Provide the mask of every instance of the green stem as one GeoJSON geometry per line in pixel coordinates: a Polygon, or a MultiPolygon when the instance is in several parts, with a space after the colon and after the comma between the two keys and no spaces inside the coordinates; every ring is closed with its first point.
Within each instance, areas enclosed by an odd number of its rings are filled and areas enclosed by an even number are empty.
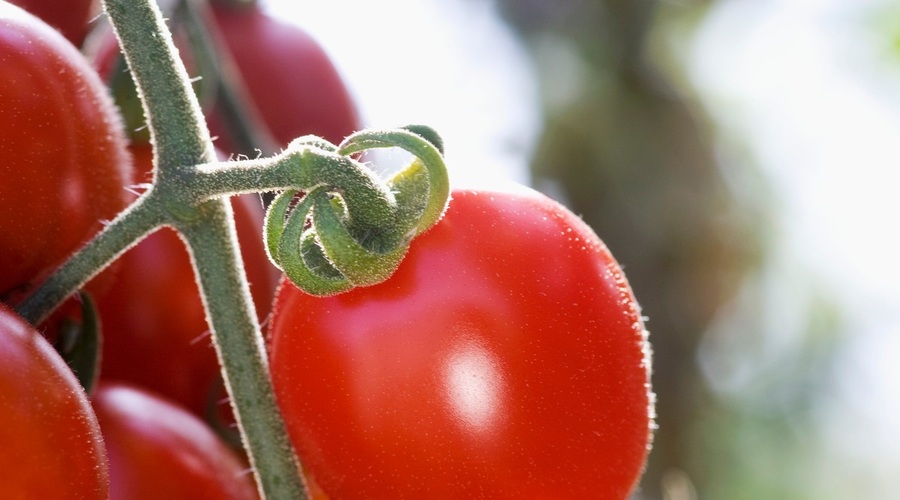
{"type": "Polygon", "coordinates": [[[154,143],[154,155],[161,173],[168,171],[193,170],[196,164],[215,160],[214,152],[198,101],[190,87],[188,75],[178,56],[171,35],[165,25],[160,11],[155,2],[144,0],[104,0],[104,8],[112,23],[144,106],[147,121],[154,143]]]}
{"type": "MultiPolygon", "coordinates": [[[[334,156],[330,158],[312,154],[307,154],[301,151],[282,154],[265,158],[224,162],[206,165],[196,172],[191,182],[199,199],[212,199],[228,195],[290,189],[301,189],[310,188],[318,184],[340,186],[341,177],[355,176],[364,177],[357,171],[349,172],[339,164],[348,160],[334,156]]],[[[376,185],[377,181],[366,183],[367,187],[376,185]]]]}
{"type": "Polygon", "coordinates": [[[208,3],[204,0],[180,0],[178,7],[185,18],[194,54],[205,70],[205,76],[209,78],[215,86],[216,99],[215,104],[223,116],[232,140],[239,154],[252,156],[259,150],[265,155],[273,154],[278,150],[277,146],[246,89],[243,78],[224,41],[224,37],[215,23],[208,3]]]}
{"type": "Polygon", "coordinates": [[[280,154],[269,158],[226,162],[206,165],[196,171],[190,180],[195,195],[200,199],[212,198],[239,193],[293,189],[304,190],[320,185],[333,187],[343,192],[352,212],[360,217],[359,224],[375,228],[389,227],[393,222],[393,195],[374,173],[350,158],[326,151],[316,146],[294,141],[280,154]]]}
{"type": "Polygon", "coordinates": [[[146,194],[125,211],[120,214],[92,240],[77,252],[18,306],[16,311],[31,324],[40,324],[64,299],[72,294],[133,244],[164,223],[163,217],[150,193],[146,194]]]}
{"type": "Polygon", "coordinates": [[[199,249],[192,253],[198,280],[205,293],[205,304],[211,328],[215,336],[215,343],[223,369],[226,388],[230,395],[239,427],[243,430],[244,443],[263,492],[270,498],[306,498],[301,481],[299,464],[295,461],[284,423],[280,417],[273,393],[269,388],[268,364],[255,313],[248,300],[249,288],[241,270],[242,266],[233,228],[226,222],[231,220],[230,209],[224,200],[214,200],[215,207],[202,222],[178,228],[187,239],[190,249],[199,249]]]}
{"type": "Polygon", "coordinates": [[[255,318],[241,259],[237,249],[234,222],[223,198],[200,202],[190,182],[196,177],[197,164],[213,162],[216,157],[196,97],[191,90],[186,72],[179,59],[158,7],[153,0],[104,0],[104,7],[112,22],[143,102],[155,150],[156,170],[154,187],[173,225],[187,240],[197,275],[213,341],[223,368],[223,376],[263,498],[292,499],[306,497],[299,467],[288,440],[284,424],[276,407],[259,326],[255,318]]]}
{"type": "Polygon", "coordinates": [[[209,0],[213,3],[221,4],[226,5],[233,7],[242,7],[240,6],[248,7],[258,3],[257,0],[209,0]]]}

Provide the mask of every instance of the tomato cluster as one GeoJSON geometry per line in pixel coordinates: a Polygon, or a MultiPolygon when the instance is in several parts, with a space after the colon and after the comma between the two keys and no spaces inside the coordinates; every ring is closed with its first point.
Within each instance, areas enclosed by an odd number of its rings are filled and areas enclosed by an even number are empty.
{"type": "MultiPolygon", "coordinates": [[[[55,338],[59,320],[31,328],[6,306],[0,308],[0,439],[4,447],[0,477],[4,498],[256,498],[255,487],[247,463],[204,422],[223,406],[219,369],[189,257],[181,239],[165,227],[137,244],[86,288],[95,300],[104,337],[100,387],[88,396],[44,337],[55,338]]],[[[104,82],[88,58],[72,44],[84,39],[93,2],[71,2],[65,6],[36,0],[16,2],[53,23],[69,40],[44,22],[5,2],[0,2],[0,110],[0,149],[8,160],[0,165],[0,299],[12,307],[135,198],[133,192],[151,180],[152,154],[150,144],[130,141],[104,82]]],[[[220,7],[235,38],[253,32],[254,52],[305,51],[299,66],[324,70],[322,78],[304,76],[320,83],[325,95],[314,96],[298,90],[293,94],[317,107],[334,103],[344,114],[324,114],[315,108],[300,116],[279,109],[263,108],[263,115],[279,133],[346,135],[360,127],[350,98],[323,51],[300,30],[271,19],[254,6],[227,18],[230,8],[220,7]],[[278,35],[294,33],[292,40],[278,35]]],[[[266,256],[261,237],[263,207],[258,195],[233,198],[232,203],[245,267],[260,320],[267,318],[278,274],[266,256]]],[[[260,65],[275,66],[278,55],[247,59],[242,70],[255,75],[260,65]]],[[[281,78],[270,69],[268,77],[285,81],[297,75],[285,70],[281,78]]]]}
{"type": "MultiPolygon", "coordinates": [[[[246,274],[260,322],[267,325],[265,338],[276,397],[315,498],[625,498],[636,484],[650,443],[652,421],[648,345],[640,311],[619,266],[591,229],[561,205],[531,190],[515,193],[456,191],[443,221],[415,240],[396,274],[384,283],[329,297],[313,297],[296,288],[269,262],[262,240],[263,203],[256,194],[231,199],[246,274]]],[[[63,9],[53,2],[20,1],[66,34],[20,9],[0,0],[0,150],[7,160],[0,164],[0,407],[0,481],[4,498],[257,498],[253,477],[242,451],[229,448],[209,423],[222,424],[222,382],[192,266],[183,242],[172,229],[163,228],[141,241],[88,284],[103,335],[99,386],[86,392],[51,344],[58,324],[27,325],[11,308],[132,201],[143,183],[152,182],[152,146],[127,133],[105,85],[114,51],[105,50],[91,62],[74,44],[84,39],[93,2],[72,2],[63,9]]],[[[360,127],[350,95],[321,47],[297,28],[271,19],[255,3],[213,2],[210,20],[225,35],[219,48],[237,65],[238,77],[269,136],[280,144],[310,133],[336,142],[360,127]]],[[[224,157],[234,154],[233,129],[214,104],[206,111],[224,157]]]]}

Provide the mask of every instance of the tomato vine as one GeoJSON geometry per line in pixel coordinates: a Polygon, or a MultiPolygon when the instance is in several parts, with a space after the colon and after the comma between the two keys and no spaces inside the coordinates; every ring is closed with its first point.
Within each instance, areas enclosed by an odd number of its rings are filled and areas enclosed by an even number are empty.
{"type": "MultiPolygon", "coordinates": [[[[412,237],[438,220],[447,203],[450,189],[441,155],[428,139],[412,131],[367,132],[352,136],[340,146],[321,141],[296,140],[277,156],[249,161],[218,163],[198,103],[157,5],[151,0],[105,0],[103,6],[114,27],[140,95],[154,147],[154,178],[152,186],[18,306],[17,311],[33,324],[43,319],[64,299],[140,239],[164,225],[175,228],[187,244],[192,260],[237,422],[262,492],[270,498],[305,498],[301,476],[273,395],[259,324],[254,313],[236,242],[234,223],[226,197],[237,193],[287,189],[317,192],[315,213],[327,223],[316,226],[322,254],[341,262],[335,266],[355,283],[369,284],[387,279],[412,237]],[[365,149],[398,145],[421,155],[389,185],[374,177],[364,165],[349,156],[365,149]],[[335,249],[353,242],[357,245],[348,252],[335,249]],[[381,261],[373,267],[370,255],[381,261]],[[386,264],[382,255],[393,257],[386,264]],[[361,257],[367,265],[355,263],[361,257]],[[378,233],[384,238],[369,238],[378,233]]],[[[413,128],[435,141],[433,133],[413,128]]],[[[280,252],[281,258],[290,260],[290,252],[280,252]]]]}
{"type": "MultiPolygon", "coordinates": [[[[234,416],[263,498],[308,498],[307,471],[323,486],[346,497],[413,496],[590,496],[619,499],[635,486],[653,433],[653,396],[649,385],[650,351],[640,309],[616,261],[589,227],[562,206],[533,192],[523,195],[456,191],[457,202],[449,209],[450,185],[439,134],[425,126],[359,131],[335,143],[316,136],[297,137],[276,154],[250,160],[218,161],[198,100],[155,0],[103,0],[103,4],[124,53],[141,102],[153,151],[152,184],[18,305],[15,311],[34,325],[46,318],[59,304],[139,241],[162,228],[173,228],[187,248],[234,416]],[[287,277],[276,297],[267,346],[251,298],[229,196],[261,192],[278,192],[269,206],[263,229],[267,255],[287,277]],[[377,148],[400,148],[414,157],[406,167],[383,180],[359,159],[377,148]],[[296,446],[310,470],[302,468],[292,446],[296,446]]],[[[118,416],[107,390],[97,398],[95,411],[108,422],[118,416]]],[[[192,22],[203,22],[190,0],[183,1],[192,22]]],[[[241,465],[229,459],[227,470],[241,465]]]]}

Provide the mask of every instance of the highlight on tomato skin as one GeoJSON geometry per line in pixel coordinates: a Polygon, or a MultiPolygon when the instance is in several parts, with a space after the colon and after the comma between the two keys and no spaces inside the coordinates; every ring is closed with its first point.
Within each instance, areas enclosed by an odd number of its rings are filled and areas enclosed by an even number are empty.
{"type": "Polygon", "coordinates": [[[9,0],[10,2],[19,6],[40,18],[56,29],[75,46],[80,46],[91,28],[89,21],[99,10],[99,0],[9,0]]]}
{"type": "Polygon", "coordinates": [[[649,386],[650,350],[639,308],[621,270],[603,243],[578,217],[544,195],[456,190],[444,219],[416,239],[396,274],[384,283],[325,298],[312,297],[284,281],[275,302],[268,338],[274,387],[298,455],[325,492],[336,498],[627,498],[642,473],[652,434],[653,403],[649,386]]]}
{"type": "Polygon", "coordinates": [[[106,500],[108,496],[108,471],[105,450],[99,426],[86,395],[68,366],[44,338],[21,318],[4,305],[0,303],[0,448],[0,497],[11,500],[52,499],[89,499],[106,500]]]}

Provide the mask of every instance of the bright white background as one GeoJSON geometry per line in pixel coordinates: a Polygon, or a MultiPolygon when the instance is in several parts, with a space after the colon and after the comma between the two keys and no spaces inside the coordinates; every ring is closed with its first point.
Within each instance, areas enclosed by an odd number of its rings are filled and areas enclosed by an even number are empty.
{"type": "Polygon", "coordinates": [[[815,481],[823,488],[834,488],[858,498],[884,498],[900,489],[900,269],[900,59],[887,58],[888,45],[874,35],[876,13],[885,2],[853,0],[749,1],[721,1],[701,27],[688,56],[691,75],[717,121],[748,143],[755,162],[772,183],[778,215],[773,264],[784,275],[770,282],[774,317],[767,341],[772,350],[792,343],[790,322],[802,321],[804,294],[823,293],[838,300],[848,325],[839,365],[818,416],[825,441],[815,481]],[[812,279],[817,290],[804,290],[797,282],[812,279]]]}
{"type": "Polygon", "coordinates": [[[313,35],[328,51],[357,101],[366,127],[383,128],[422,122],[434,127],[444,138],[452,181],[457,185],[484,185],[510,179],[527,183],[527,157],[538,128],[539,112],[534,72],[527,55],[493,12],[490,2],[423,0],[397,0],[388,2],[349,0],[310,1],[270,0],[266,3],[272,15],[298,23],[313,35]]]}

